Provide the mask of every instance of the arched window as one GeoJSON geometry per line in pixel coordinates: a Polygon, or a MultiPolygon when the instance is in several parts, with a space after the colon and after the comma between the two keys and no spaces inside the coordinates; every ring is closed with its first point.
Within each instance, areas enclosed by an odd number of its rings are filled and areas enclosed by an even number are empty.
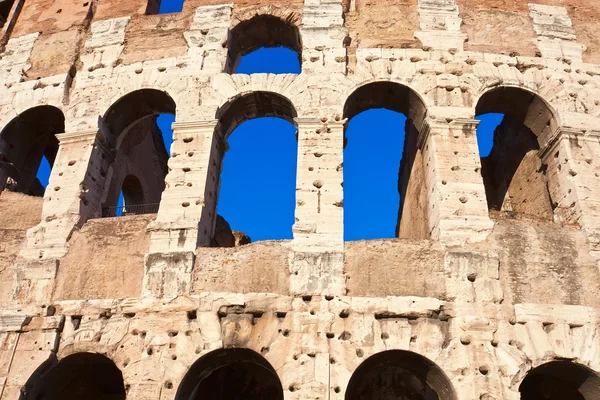
{"type": "MultiPolygon", "coordinates": [[[[58,141],[55,135],[64,132],[65,127],[64,116],[60,110],[51,106],[40,106],[28,110],[13,119],[0,133],[0,176],[4,179],[8,178],[6,185],[7,189],[37,196],[44,196],[45,186],[37,177],[39,173],[46,184],[58,150],[58,141]]],[[[5,182],[0,182],[0,188],[4,187],[5,182]]]]}
{"type": "Polygon", "coordinates": [[[302,44],[299,30],[292,16],[286,20],[270,15],[258,15],[250,19],[242,22],[230,30],[228,37],[228,55],[225,69],[225,73],[300,73],[301,67],[301,60],[302,44]]]}
{"type": "Polygon", "coordinates": [[[217,114],[218,121],[217,132],[220,138],[228,143],[228,151],[223,159],[223,163],[218,201],[218,212],[228,222],[232,229],[243,232],[255,240],[291,239],[294,220],[296,185],[297,153],[296,127],[294,123],[296,112],[292,104],[283,96],[269,92],[254,92],[236,99],[221,108],[217,114]]]}
{"type": "Polygon", "coordinates": [[[125,400],[126,396],[122,374],[113,361],[102,355],[90,353],[77,353],[63,359],[55,365],[50,364],[40,369],[30,379],[23,390],[23,400],[79,400],[83,399],[90,400],[125,400]]]}
{"type": "Polygon", "coordinates": [[[146,15],[159,14],[165,14],[169,13],[180,12],[183,10],[184,0],[148,0],[146,11],[146,15]]]}
{"type": "Polygon", "coordinates": [[[408,400],[457,400],[456,394],[449,379],[439,367],[425,357],[408,351],[392,350],[376,354],[363,362],[352,375],[346,391],[345,400],[385,400],[389,399],[408,400]]]}
{"type": "Polygon", "coordinates": [[[145,89],[128,94],[116,102],[105,114],[102,127],[107,137],[109,144],[115,156],[108,169],[102,201],[103,216],[157,213],[164,186],[164,181],[168,168],[169,152],[167,146],[172,142],[170,129],[160,128],[156,121],[165,114],[175,115],[175,102],[165,92],[149,89],[145,89]],[[124,198],[124,204],[119,200],[124,198]]]}
{"type": "Polygon", "coordinates": [[[600,379],[597,373],[587,367],[568,361],[552,361],[531,370],[521,384],[519,388],[522,400],[595,400],[600,399],[600,379]]]}
{"type": "Polygon", "coordinates": [[[503,115],[503,120],[492,130],[478,132],[482,166],[481,172],[483,177],[488,205],[492,213],[500,211],[532,216],[542,219],[551,220],[553,215],[553,207],[548,188],[548,180],[546,174],[546,167],[540,157],[540,143],[545,143],[557,129],[553,111],[540,97],[523,89],[510,87],[501,87],[485,93],[480,99],[476,108],[476,115],[494,119],[493,113],[503,115]],[[486,154],[490,145],[492,145],[490,152],[486,154]]]}
{"type": "Polygon", "coordinates": [[[220,349],[212,352],[204,356],[194,363],[182,381],[175,396],[175,400],[194,400],[215,399],[232,400],[236,399],[253,400],[283,400],[283,391],[281,383],[273,367],[259,354],[247,349],[220,349]]]}
{"type": "Polygon", "coordinates": [[[429,237],[427,218],[427,197],[422,155],[418,145],[419,131],[426,114],[426,107],[418,95],[408,87],[390,82],[375,82],[361,87],[352,93],[345,104],[344,115],[349,121],[345,133],[347,142],[344,152],[344,214],[345,240],[351,240],[402,237],[420,239],[429,237]]]}

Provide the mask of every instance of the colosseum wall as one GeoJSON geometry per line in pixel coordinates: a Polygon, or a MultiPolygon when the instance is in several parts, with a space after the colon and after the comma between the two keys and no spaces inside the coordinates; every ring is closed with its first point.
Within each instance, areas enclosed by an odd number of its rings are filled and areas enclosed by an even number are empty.
{"type": "Polygon", "coordinates": [[[240,399],[353,399],[464,400],[600,399],[600,3],[596,0],[232,0],[186,0],[182,12],[156,15],[156,0],[0,0],[0,272],[0,400],[63,399],[193,400],[203,398],[240,399]],[[219,177],[228,136],[241,122],[260,116],[277,116],[297,126],[298,162],[294,240],[259,242],[237,247],[215,247],[219,177]],[[407,115],[407,144],[399,185],[403,201],[397,239],[343,242],[343,137],[348,120],[373,106],[389,108],[407,115]],[[300,54],[301,74],[233,74],[242,56],[259,47],[285,46],[300,54]],[[114,203],[120,181],[130,184],[131,194],[157,206],[150,214],[104,218],[106,206],[114,203]],[[511,119],[498,129],[496,152],[480,160],[476,136],[477,114],[502,113],[511,119]],[[165,113],[176,115],[170,160],[156,139],[155,116],[165,113]],[[34,175],[42,155],[54,163],[45,192],[34,175]]]}

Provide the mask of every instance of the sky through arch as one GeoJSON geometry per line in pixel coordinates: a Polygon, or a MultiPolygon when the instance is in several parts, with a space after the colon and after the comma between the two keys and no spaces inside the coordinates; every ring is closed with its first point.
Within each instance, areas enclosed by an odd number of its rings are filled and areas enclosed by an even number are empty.
{"type": "MultiPolygon", "coordinates": [[[[273,187],[294,185],[296,160],[292,163],[277,158],[277,154],[297,154],[297,140],[278,140],[293,135],[295,128],[292,124],[277,118],[256,118],[240,125],[231,136],[231,150],[224,158],[224,189],[219,202],[219,210],[231,225],[232,229],[244,231],[254,239],[268,238],[291,239],[291,225],[294,211],[290,209],[290,199],[276,194],[269,199],[269,206],[273,215],[274,223],[260,218],[260,214],[244,211],[235,195],[230,194],[228,188],[244,188],[249,198],[259,198],[265,193],[272,193],[273,187]],[[260,150],[265,143],[270,144],[268,157],[261,161],[269,160],[282,166],[276,169],[253,164],[250,169],[248,156],[260,150]],[[258,174],[255,184],[249,185],[247,175],[258,174]],[[251,140],[257,134],[262,140],[251,140]],[[243,154],[235,156],[239,149],[243,154]]],[[[396,149],[402,155],[405,115],[384,109],[371,109],[358,115],[350,121],[346,133],[350,141],[344,155],[345,182],[344,187],[345,211],[361,211],[374,195],[378,198],[379,207],[370,214],[362,212],[350,212],[344,222],[346,229],[345,236],[347,240],[394,237],[400,200],[397,186],[399,167],[398,160],[389,154],[396,149]],[[365,178],[363,165],[370,162],[376,163],[376,172],[365,178]],[[374,184],[367,189],[357,183],[369,178],[374,184]],[[393,182],[384,187],[375,186],[375,182],[393,182]],[[370,219],[365,233],[365,218],[370,219]],[[372,140],[375,134],[378,140],[372,140]]],[[[296,52],[284,47],[259,49],[242,57],[236,72],[248,74],[257,73],[300,73],[300,64],[296,52]]],[[[482,121],[477,132],[480,154],[487,157],[493,143],[493,132],[502,119],[502,114],[488,114],[476,117],[482,121]]],[[[163,134],[166,148],[169,153],[172,140],[171,124],[175,121],[173,115],[160,115],[156,121],[163,134]]],[[[181,8],[182,0],[163,0],[160,13],[175,12],[181,8]]],[[[50,173],[48,164],[43,162],[37,174],[43,184],[47,186],[47,177],[50,173]]]]}

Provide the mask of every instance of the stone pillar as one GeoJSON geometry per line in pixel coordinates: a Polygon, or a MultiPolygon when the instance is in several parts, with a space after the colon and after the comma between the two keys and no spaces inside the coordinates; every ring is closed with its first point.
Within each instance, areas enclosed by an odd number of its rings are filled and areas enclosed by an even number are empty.
{"type": "Polygon", "coordinates": [[[152,233],[150,251],[146,256],[146,272],[144,280],[144,295],[167,296],[180,294],[189,284],[197,246],[210,246],[214,233],[222,158],[225,150],[225,143],[215,131],[217,120],[173,124],[173,141],[169,163],[169,172],[166,178],[166,188],[163,194],[157,218],[148,228],[152,233]]]}
{"type": "Polygon", "coordinates": [[[106,144],[104,136],[95,130],[72,133],[66,133],[57,135],[60,145],[44,198],[41,223],[28,231],[26,245],[21,252],[22,257],[33,259],[49,259],[62,257],[66,252],[66,245],[74,228],[83,225],[89,218],[101,216],[101,200],[109,167],[115,155],[106,144]]]}
{"type": "Polygon", "coordinates": [[[598,160],[600,156],[600,131],[592,131],[584,132],[580,130],[560,127],[555,138],[541,155],[543,163],[547,165],[547,173],[549,190],[554,209],[554,220],[559,223],[580,224],[587,233],[591,246],[593,255],[600,257],[600,203],[600,173],[598,167],[598,160]]]}
{"type": "Polygon", "coordinates": [[[456,119],[449,122],[445,120],[427,119],[421,132],[420,147],[423,153],[429,212],[428,217],[429,229],[432,239],[459,245],[470,241],[474,242],[484,240],[491,231],[494,223],[490,220],[481,170],[481,164],[476,136],[478,121],[469,119],[456,119]]]}
{"type": "Polygon", "coordinates": [[[305,0],[304,7],[301,33],[303,44],[303,61],[302,68],[303,72],[334,73],[346,73],[347,66],[346,61],[347,52],[344,42],[348,36],[348,30],[344,27],[343,6],[343,0],[305,0]]]}
{"type": "Polygon", "coordinates": [[[343,251],[344,247],[343,216],[343,163],[344,121],[323,121],[317,117],[296,118],[298,129],[298,156],[296,222],[293,229],[294,235],[292,246],[294,252],[290,282],[291,292],[295,294],[345,295],[345,279],[343,275],[343,251]]]}
{"type": "Polygon", "coordinates": [[[202,70],[206,73],[219,73],[223,72],[225,63],[227,58],[227,48],[224,44],[227,42],[229,25],[231,24],[232,8],[233,4],[218,4],[220,5],[201,6],[196,9],[190,28],[183,34],[188,45],[188,57],[190,60],[190,65],[194,65],[198,71],[202,70]]]}
{"type": "Polygon", "coordinates": [[[17,261],[17,281],[15,295],[17,301],[27,303],[44,304],[51,299],[59,259],[67,253],[67,243],[74,229],[92,217],[101,215],[101,198],[108,169],[112,160],[112,154],[105,145],[104,137],[95,130],[57,135],[60,145],[45,195],[41,223],[28,231],[26,243],[20,253],[21,257],[17,261]]]}

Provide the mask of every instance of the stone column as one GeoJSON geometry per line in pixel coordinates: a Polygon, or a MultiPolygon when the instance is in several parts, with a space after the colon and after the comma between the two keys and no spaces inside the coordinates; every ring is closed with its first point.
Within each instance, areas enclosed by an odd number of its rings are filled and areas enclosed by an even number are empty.
{"type": "Polygon", "coordinates": [[[80,226],[91,217],[101,217],[101,198],[103,193],[105,179],[114,156],[107,145],[103,135],[95,130],[72,133],[66,133],[57,135],[60,145],[44,198],[41,223],[27,232],[27,243],[21,253],[22,257],[35,259],[44,258],[61,258],[66,252],[66,244],[75,226],[80,226]]]}
{"type": "Polygon", "coordinates": [[[305,0],[304,4],[301,34],[303,43],[303,59],[302,68],[303,72],[332,73],[347,73],[346,57],[347,53],[344,41],[348,36],[348,30],[344,27],[343,0],[305,0]]]}
{"type": "Polygon", "coordinates": [[[344,121],[324,121],[315,117],[296,117],[298,129],[298,156],[296,222],[294,226],[294,239],[292,245],[294,253],[290,282],[292,294],[341,295],[345,294],[345,279],[343,275],[343,251],[344,247],[343,226],[343,163],[344,121]]]}
{"type": "Polygon", "coordinates": [[[113,156],[106,145],[102,135],[94,130],[57,135],[60,145],[45,194],[41,223],[28,231],[26,243],[20,253],[21,257],[17,259],[17,281],[15,297],[20,302],[28,302],[43,304],[49,301],[51,297],[59,259],[67,253],[67,243],[74,229],[92,217],[101,215],[101,198],[104,187],[105,178],[113,156]]]}
{"type": "Polygon", "coordinates": [[[541,155],[543,163],[547,165],[548,186],[554,209],[554,220],[559,223],[580,224],[587,233],[591,246],[593,255],[600,257],[600,193],[600,173],[598,167],[598,160],[600,156],[600,131],[589,131],[560,127],[557,134],[541,155]]]}
{"type": "Polygon", "coordinates": [[[185,290],[191,278],[196,248],[200,246],[210,246],[214,233],[222,158],[225,150],[225,143],[215,131],[217,120],[180,123],[173,123],[173,141],[169,163],[169,172],[166,178],[166,188],[162,196],[160,207],[156,221],[149,226],[151,233],[151,244],[149,252],[146,256],[146,272],[144,280],[144,295],[165,296],[177,295],[185,290]]]}
{"type": "Polygon", "coordinates": [[[470,241],[474,242],[484,240],[493,228],[493,223],[490,219],[481,171],[481,165],[476,135],[478,121],[469,119],[456,119],[449,122],[445,120],[427,119],[421,132],[420,145],[423,155],[426,185],[428,192],[428,224],[432,239],[438,239],[446,243],[459,245],[470,241]]]}

